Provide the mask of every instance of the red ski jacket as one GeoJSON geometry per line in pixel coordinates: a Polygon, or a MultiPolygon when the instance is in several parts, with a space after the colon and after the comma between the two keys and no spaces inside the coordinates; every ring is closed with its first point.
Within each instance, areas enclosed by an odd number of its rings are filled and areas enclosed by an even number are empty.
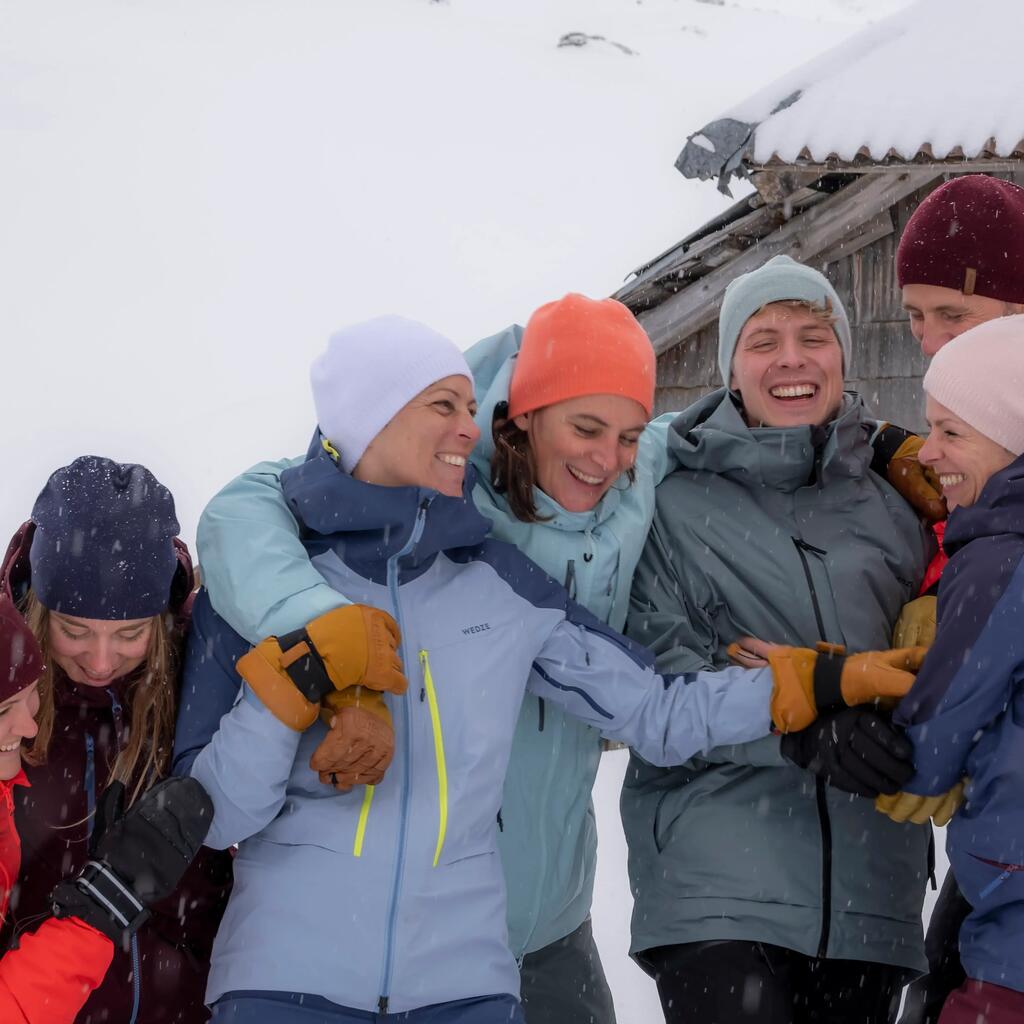
{"type": "MultiPolygon", "coordinates": [[[[112,960],[113,945],[108,937],[76,918],[60,920],[49,918],[33,933],[22,936],[17,948],[9,950],[0,960],[0,1020],[7,1024],[71,1024],[89,995],[101,982],[112,960]]],[[[14,780],[0,780],[0,923],[4,918],[11,892],[20,868],[20,843],[14,820],[13,786],[29,784],[22,771],[14,780]]]]}

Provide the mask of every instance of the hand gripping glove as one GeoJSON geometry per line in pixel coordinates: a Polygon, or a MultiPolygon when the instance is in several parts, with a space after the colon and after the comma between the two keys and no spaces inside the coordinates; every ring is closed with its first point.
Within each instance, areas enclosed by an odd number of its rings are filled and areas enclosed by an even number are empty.
{"type": "Polygon", "coordinates": [[[391,715],[380,693],[351,686],[345,690],[325,696],[321,718],[326,719],[330,729],[309,760],[311,769],[318,772],[321,783],[333,785],[342,792],[347,792],[355,785],[376,785],[381,781],[394,756],[395,741],[391,715]]]}
{"type": "Polygon", "coordinates": [[[89,859],[77,877],[59,882],[51,897],[56,918],[75,916],[107,935],[117,945],[126,948],[130,938],[148,918],[150,905],[171,895],[204,841],[213,817],[213,805],[203,787],[193,778],[172,777],[157,783],[124,812],[125,786],[118,781],[108,786],[98,802],[89,847],[89,859]]]}
{"type": "Polygon", "coordinates": [[[893,643],[894,648],[902,648],[920,646],[927,648],[933,644],[935,638],[937,602],[936,596],[926,595],[907,603],[902,609],[894,630],[893,643]]]}
{"type": "Polygon", "coordinates": [[[880,795],[875,802],[876,809],[893,820],[900,823],[909,821],[916,824],[926,824],[930,818],[937,827],[946,826],[963,802],[965,782],[963,780],[946,793],[927,797],[904,792],[900,792],[890,795],[880,795]]]}
{"type": "Polygon", "coordinates": [[[781,753],[786,759],[824,779],[829,786],[865,797],[896,793],[914,774],[912,743],[892,725],[887,716],[867,707],[853,707],[822,715],[809,727],[801,731],[788,733],[781,738],[781,753]]]}
{"type": "Polygon", "coordinates": [[[817,650],[780,646],[774,648],[767,656],[774,678],[771,706],[772,719],[776,729],[783,733],[804,729],[822,712],[889,699],[895,701],[904,696],[910,688],[927,650],[922,647],[861,653],[847,656],[843,647],[819,643],[817,650]]]}
{"type": "Polygon", "coordinates": [[[328,612],[312,620],[303,628],[283,636],[266,639],[237,661],[237,669],[268,710],[284,724],[295,731],[303,731],[316,720],[321,700],[334,690],[342,690],[355,685],[402,695],[408,686],[398,653],[400,634],[394,619],[385,612],[366,605],[348,605],[328,612]]]}
{"type": "Polygon", "coordinates": [[[937,476],[933,470],[919,462],[918,454],[924,443],[923,438],[895,425],[884,423],[872,442],[874,451],[871,468],[886,479],[909,504],[929,523],[935,523],[947,518],[947,508],[937,476]]]}

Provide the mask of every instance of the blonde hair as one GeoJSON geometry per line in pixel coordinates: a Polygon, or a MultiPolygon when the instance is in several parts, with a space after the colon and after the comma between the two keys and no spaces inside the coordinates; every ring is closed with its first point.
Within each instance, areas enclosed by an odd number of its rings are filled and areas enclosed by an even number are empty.
{"type": "Polygon", "coordinates": [[[827,297],[821,304],[807,300],[791,299],[772,300],[764,304],[752,315],[756,315],[762,312],[770,306],[777,305],[782,305],[792,309],[802,309],[814,316],[824,324],[831,327],[836,323],[838,319],[833,310],[831,302],[827,297]]]}
{"type": "MultiPolygon", "coordinates": [[[[174,620],[170,612],[153,617],[148,648],[142,666],[133,673],[134,678],[125,696],[125,702],[130,712],[127,743],[119,753],[104,784],[119,780],[125,785],[130,802],[167,772],[172,751],[175,719],[175,686],[178,664],[178,652],[174,637],[174,620]]],[[[50,613],[30,589],[23,603],[22,612],[42,651],[45,664],[38,686],[40,704],[37,717],[38,733],[24,756],[29,765],[40,765],[46,762],[56,718],[54,687],[55,666],[49,650],[50,613]]]]}

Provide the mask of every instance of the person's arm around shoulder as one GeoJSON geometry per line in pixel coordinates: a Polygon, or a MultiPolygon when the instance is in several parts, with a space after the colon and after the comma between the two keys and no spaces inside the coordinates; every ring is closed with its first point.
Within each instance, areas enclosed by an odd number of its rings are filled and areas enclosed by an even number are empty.
{"type": "Polygon", "coordinates": [[[242,685],[235,666],[250,646],[216,614],[204,589],[196,599],[184,673],[184,690],[195,693],[207,691],[224,694],[230,689],[238,697],[223,718],[205,709],[192,712],[202,722],[191,722],[184,706],[179,717],[179,729],[184,724],[194,743],[201,730],[209,734],[209,740],[194,755],[188,773],[202,784],[214,804],[214,819],[205,844],[215,849],[224,849],[260,831],[277,815],[285,800],[287,784],[302,734],[282,723],[246,685],[242,685]]]}
{"type": "Polygon", "coordinates": [[[35,932],[21,935],[16,948],[9,950],[0,961],[0,1019],[7,1024],[72,1024],[91,992],[101,984],[111,962],[114,948],[110,938],[78,918],[52,919],[45,920],[35,932]]]}
{"type": "Polygon", "coordinates": [[[267,636],[289,632],[326,612],[349,603],[341,594],[331,588],[312,564],[300,537],[299,527],[286,502],[280,483],[281,472],[303,462],[302,458],[257,464],[226,485],[208,504],[201,517],[197,533],[197,547],[204,583],[215,611],[237,633],[254,645],[267,636]]]}

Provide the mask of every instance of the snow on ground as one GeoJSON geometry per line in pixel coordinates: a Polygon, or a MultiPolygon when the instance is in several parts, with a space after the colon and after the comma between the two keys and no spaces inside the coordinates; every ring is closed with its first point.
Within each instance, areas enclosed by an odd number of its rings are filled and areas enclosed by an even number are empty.
{"type": "MultiPolygon", "coordinates": [[[[906,0],[364,0],[209,0],[201,5],[175,0],[51,0],[46,4],[0,0],[0,193],[4,203],[0,244],[0,323],[6,377],[0,521],[13,533],[51,470],[85,451],[148,464],[176,495],[184,536],[191,542],[201,506],[220,483],[254,460],[302,451],[313,424],[306,380],[307,364],[336,326],[388,310],[423,319],[467,345],[571,289],[606,295],[637,265],[675,242],[726,205],[711,183],[686,182],[672,167],[685,138],[711,118],[868,23],[905,7],[906,0]],[[567,33],[604,37],[558,48],[567,33]]],[[[624,1024],[659,1020],[652,984],[626,958],[629,908],[616,798],[625,758],[608,756],[596,795],[603,836],[596,926],[624,1024]]]]}

